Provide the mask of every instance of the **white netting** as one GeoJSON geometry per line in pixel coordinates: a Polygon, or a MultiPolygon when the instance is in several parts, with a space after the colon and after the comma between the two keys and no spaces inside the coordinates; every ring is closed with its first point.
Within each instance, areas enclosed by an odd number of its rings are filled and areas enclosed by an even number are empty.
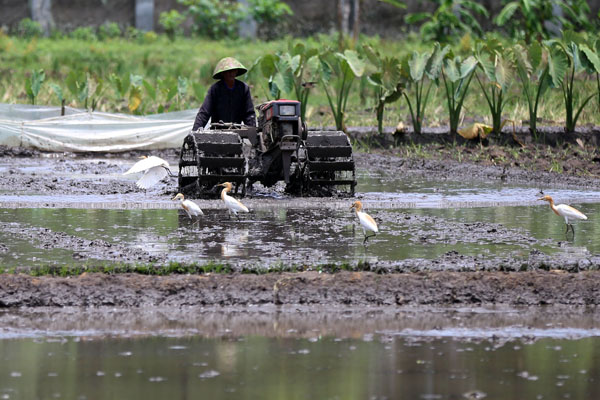
{"type": "Polygon", "coordinates": [[[65,116],[60,116],[60,108],[56,107],[15,104],[0,104],[0,145],[28,147],[49,151],[64,151],[85,152],[90,151],[115,152],[139,149],[148,150],[180,147],[185,137],[191,130],[197,110],[192,110],[144,116],[136,116],[98,112],[91,112],[66,107],[65,116]]]}

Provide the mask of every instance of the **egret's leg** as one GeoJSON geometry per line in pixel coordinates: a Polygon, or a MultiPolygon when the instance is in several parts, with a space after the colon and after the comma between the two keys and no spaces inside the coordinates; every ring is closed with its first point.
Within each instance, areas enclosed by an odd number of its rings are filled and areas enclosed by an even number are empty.
{"type": "Polygon", "coordinates": [[[365,243],[368,241],[368,237],[369,238],[377,235],[374,233],[371,235],[365,235],[365,240],[364,238],[363,244],[367,244],[365,243]]]}

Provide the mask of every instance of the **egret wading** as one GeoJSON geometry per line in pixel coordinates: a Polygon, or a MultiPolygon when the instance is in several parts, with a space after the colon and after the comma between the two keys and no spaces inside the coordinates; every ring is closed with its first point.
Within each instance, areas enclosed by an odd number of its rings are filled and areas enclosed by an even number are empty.
{"type": "Polygon", "coordinates": [[[565,233],[568,233],[570,227],[574,236],[574,228],[571,222],[578,220],[587,220],[587,216],[578,210],[570,206],[565,204],[561,204],[555,205],[553,200],[551,196],[545,195],[537,200],[547,201],[550,205],[550,207],[555,214],[564,218],[567,226],[565,233]]]}
{"type": "Polygon", "coordinates": [[[168,162],[159,157],[153,156],[140,156],[141,160],[135,164],[126,172],[122,175],[144,172],[144,175],[136,182],[136,186],[141,189],[147,189],[160,181],[167,176],[174,177],[170,170],[168,162]]]}
{"type": "Polygon", "coordinates": [[[238,200],[226,194],[232,190],[232,184],[229,182],[225,182],[216,186],[224,187],[221,192],[221,198],[225,204],[229,211],[230,217],[232,212],[239,220],[238,212],[243,212],[247,213],[249,212],[248,208],[244,205],[238,200]]]}
{"type": "Polygon", "coordinates": [[[198,217],[205,214],[197,204],[190,200],[185,200],[183,193],[179,193],[171,200],[180,200],[181,205],[185,212],[186,212],[190,219],[194,220],[194,217],[198,217]]]}
{"type": "Polygon", "coordinates": [[[362,211],[363,207],[361,201],[355,201],[350,208],[350,209],[354,208],[357,216],[362,227],[365,237],[363,243],[364,244],[366,243],[369,237],[375,236],[378,232],[378,228],[377,224],[373,218],[369,215],[366,212],[362,211]],[[369,236],[366,231],[373,232],[369,236]]]}

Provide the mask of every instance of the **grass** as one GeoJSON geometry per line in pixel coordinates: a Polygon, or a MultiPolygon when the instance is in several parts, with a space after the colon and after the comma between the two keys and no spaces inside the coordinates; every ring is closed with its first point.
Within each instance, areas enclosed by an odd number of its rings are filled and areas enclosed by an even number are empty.
{"type": "Polygon", "coordinates": [[[294,265],[282,262],[274,266],[267,268],[259,266],[236,269],[228,264],[209,262],[205,264],[187,264],[176,262],[171,262],[165,265],[145,264],[122,264],[116,263],[96,264],[86,263],[79,265],[46,265],[30,267],[0,267],[0,274],[16,274],[21,273],[36,277],[73,277],[88,273],[98,273],[110,275],[134,273],[135,274],[157,276],[182,275],[225,274],[231,274],[235,272],[260,275],[271,273],[280,273],[287,272],[294,273],[308,271],[316,271],[320,273],[335,273],[343,271],[372,271],[370,263],[361,261],[355,264],[348,263],[348,262],[313,265],[294,265]]]}

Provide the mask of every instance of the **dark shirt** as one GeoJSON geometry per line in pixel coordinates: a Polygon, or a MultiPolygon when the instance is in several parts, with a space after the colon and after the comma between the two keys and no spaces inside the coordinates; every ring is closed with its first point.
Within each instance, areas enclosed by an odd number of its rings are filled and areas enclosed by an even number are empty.
{"type": "Polygon", "coordinates": [[[220,121],[226,122],[239,123],[243,122],[245,125],[256,126],[256,118],[253,103],[248,85],[238,80],[234,80],[234,87],[229,89],[223,80],[219,80],[210,87],[202,105],[197,113],[193,127],[194,131],[205,126],[209,119],[212,118],[212,122],[216,123],[220,121]]]}

